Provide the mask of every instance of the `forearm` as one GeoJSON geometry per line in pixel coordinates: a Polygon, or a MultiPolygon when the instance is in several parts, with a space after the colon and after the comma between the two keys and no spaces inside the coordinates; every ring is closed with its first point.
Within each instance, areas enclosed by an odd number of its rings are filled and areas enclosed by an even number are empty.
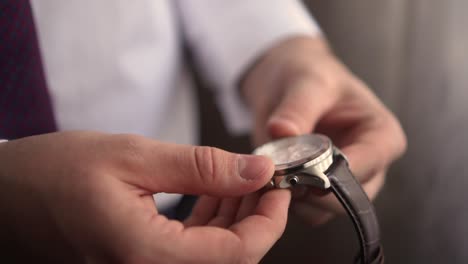
{"type": "Polygon", "coordinates": [[[195,1],[191,0],[177,1],[186,41],[193,53],[201,74],[210,83],[210,87],[217,89],[217,98],[228,129],[234,133],[240,133],[247,132],[251,127],[251,114],[239,95],[238,87],[241,77],[259,56],[281,41],[296,36],[315,36],[320,34],[320,29],[300,1],[295,0],[263,1],[251,1],[243,0],[226,3],[212,0],[195,1]]]}

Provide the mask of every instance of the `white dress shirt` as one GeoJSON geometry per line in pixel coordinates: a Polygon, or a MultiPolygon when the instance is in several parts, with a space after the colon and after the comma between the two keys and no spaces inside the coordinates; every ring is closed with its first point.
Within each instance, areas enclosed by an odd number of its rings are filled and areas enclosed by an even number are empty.
{"type": "MultiPolygon", "coordinates": [[[[80,129],[97,130],[115,133],[135,133],[159,140],[187,144],[197,144],[198,114],[190,77],[186,70],[182,48],[184,44],[190,48],[203,75],[215,88],[219,105],[225,118],[227,127],[234,133],[246,132],[250,125],[249,114],[239,97],[236,84],[240,76],[265,50],[283,39],[296,35],[315,35],[320,31],[300,2],[293,0],[241,0],[231,1],[209,0],[141,0],[137,1],[119,0],[32,0],[46,74],[58,124],[60,130],[80,129]]],[[[179,195],[157,195],[157,208],[164,209],[177,203],[179,195]]]]}

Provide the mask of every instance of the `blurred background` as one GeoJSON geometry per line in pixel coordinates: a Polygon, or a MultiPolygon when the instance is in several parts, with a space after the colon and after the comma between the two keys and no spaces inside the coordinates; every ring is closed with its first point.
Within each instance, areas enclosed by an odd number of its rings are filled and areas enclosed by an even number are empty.
{"type": "MultiPolygon", "coordinates": [[[[468,142],[466,138],[468,134],[468,31],[465,27],[468,23],[468,1],[464,0],[394,0],[390,1],[360,0],[350,1],[328,0],[310,0],[305,2],[321,26],[336,53],[355,74],[364,80],[399,118],[407,134],[409,145],[407,153],[389,171],[385,187],[375,202],[380,221],[387,263],[468,263],[468,181],[467,176],[468,142]]],[[[321,227],[310,228],[293,217],[290,221],[284,236],[264,259],[262,263],[349,263],[358,250],[357,238],[347,217],[341,217],[321,227]]],[[[233,151],[250,152],[251,148],[247,137],[232,137],[226,132],[208,89],[200,84],[199,91],[202,125],[201,130],[202,144],[216,146],[233,151]]]]}

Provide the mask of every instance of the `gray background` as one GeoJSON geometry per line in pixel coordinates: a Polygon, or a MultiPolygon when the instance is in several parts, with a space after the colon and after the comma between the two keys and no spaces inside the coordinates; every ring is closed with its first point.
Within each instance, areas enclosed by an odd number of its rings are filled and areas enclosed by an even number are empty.
{"type": "MultiPolygon", "coordinates": [[[[408,136],[409,148],[405,156],[394,165],[388,175],[386,185],[375,202],[381,224],[387,263],[468,263],[468,201],[466,171],[468,148],[466,137],[468,133],[468,35],[468,0],[414,0],[408,1],[358,0],[352,1],[320,0],[306,2],[321,25],[336,53],[359,77],[366,81],[391,110],[397,114],[408,136]]],[[[357,249],[357,241],[348,218],[342,217],[318,228],[312,228],[302,224],[298,219],[291,218],[284,236],[264,259],[263,263],[350,263],[357,249]]],[[[250,146],[246,137],[231,138],[226,132],[208,90],[201,88],[199,92],[202,115],[202,145],[212,145],[239,152],[250,152],[250,146]]]]}

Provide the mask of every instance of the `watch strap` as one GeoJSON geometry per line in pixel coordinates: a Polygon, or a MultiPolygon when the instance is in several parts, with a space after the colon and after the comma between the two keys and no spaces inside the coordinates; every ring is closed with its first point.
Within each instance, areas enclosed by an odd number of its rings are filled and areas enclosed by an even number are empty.
{"type": "Polygon", "coordinates": [[[355,178],[349,169],[347,162],[343,156],[338,154],[334,158],[334,162],[326,172],[330,182],[332,191],[346,210],[352,221],[358,234],[361,250],[360,256],[357,259],[357,263],[374,264],[379,264],[384,262],[384,257],[382,248],[380,242],[380,234],[378,222],[373,205],[359,183],[355,178]]]}

